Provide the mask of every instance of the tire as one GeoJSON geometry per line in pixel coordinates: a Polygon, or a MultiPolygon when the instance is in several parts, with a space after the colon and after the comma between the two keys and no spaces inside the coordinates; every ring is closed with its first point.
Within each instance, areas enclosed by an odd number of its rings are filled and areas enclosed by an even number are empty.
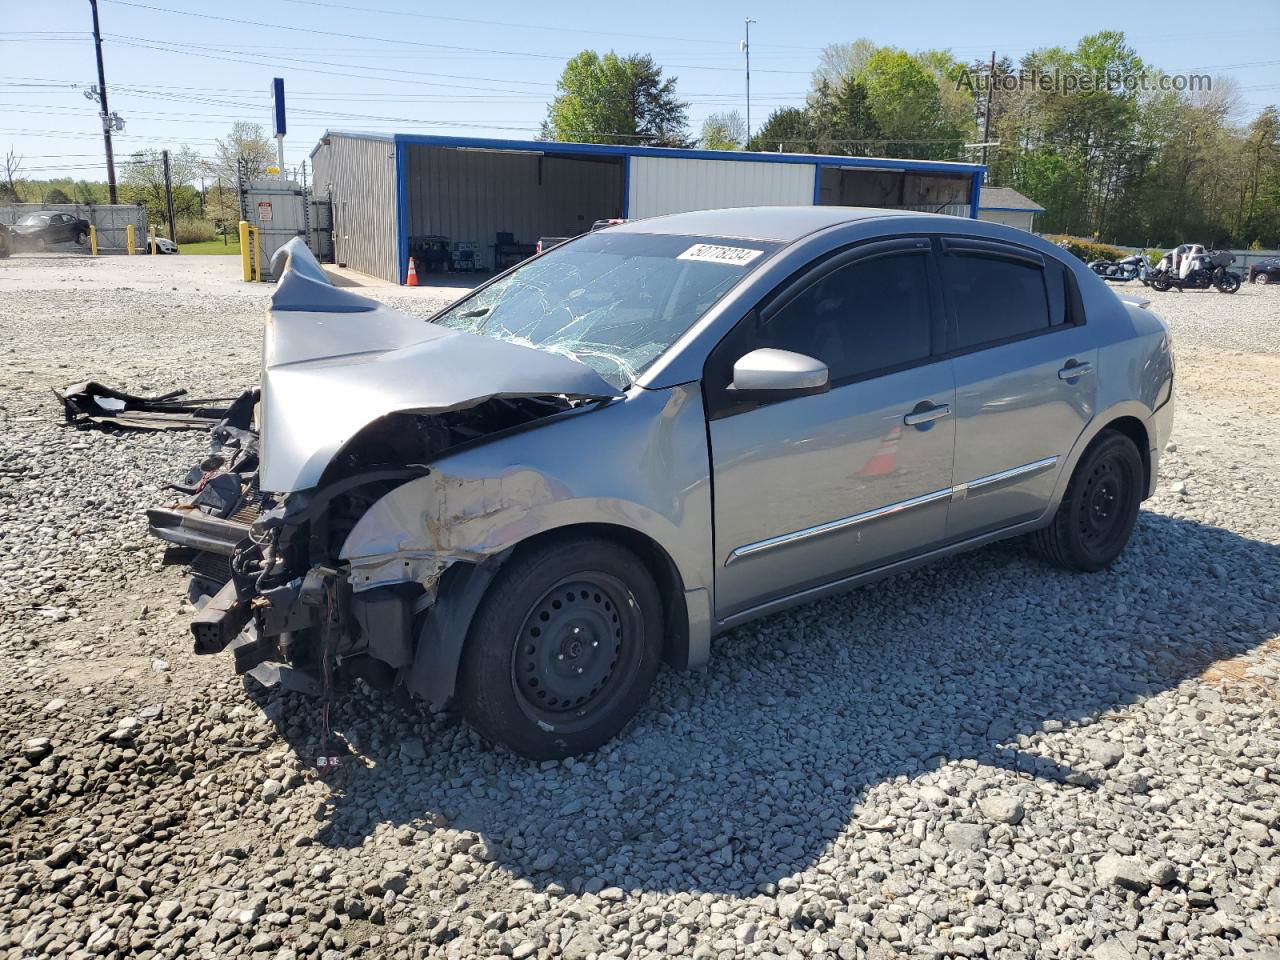
{"type": "Polygon", "coordinates": [[[1270,283],[1271,279],[1269,275],[1265,273],[1258,273],[1255,278],[1255,282],[1260,285],[1266,285],[1270,283]]]}
{"type": "Polygon", "coordinates": [[[1171,281],[1167,275],[1159,275],[1150,281],[1150,286],[1155,290],[1159,292],[1167,292],[1171,286],[1171,281]]]}
{"type": "Polygon", "coordinates": [[[529,760],[561,759],[595,749],[614,737],[643,705],[656,673],[662,652],[663,608],[660,593],[646,566],[632,552],[600,538],[574,537],[551,541],[516,554],[500,572],[483,599],[469,631],[459,676],[458,699],[464,717],[482,736],[529,760]]]}
{"type": "Polygon", "coordinates": [[[75,243],[79,246],[85,246],[88,241],[89,234],[82,232],[78,232],[75,237],[75,243]]]}
{"type": "Polygon", "coordinates": [[[1133,530],[1144,491],[1144,469],[1139,452],[1131,440],[1119,432],[1109,429],[1103,431],[1088,448],[1075,469],[1061,503],[1049,525],[1031,534],[1029,540],[1032,551],[1042,559],[1062,568],[1091,572],[1102,570],[1111,565],[1127,545],[1133,530]]]}
{"type": "Polygon", "coordinates": [[[1220,292],[1226,294],[1234,294],[1239,290],[1241,285],[1240,280],[1235,274],[1227,273],[1215,284],[1220,292]]]}

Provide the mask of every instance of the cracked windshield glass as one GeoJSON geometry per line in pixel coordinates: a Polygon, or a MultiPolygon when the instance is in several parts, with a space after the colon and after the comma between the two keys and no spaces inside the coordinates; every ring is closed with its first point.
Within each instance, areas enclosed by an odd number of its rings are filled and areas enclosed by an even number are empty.
{"type": "Polygon", "coordinates": [[[753,240],[602,232],[578,238],[534,260],[439,316],[436,321],[450,327],[523,344],[572,357],[590,366],[617,387],[624,388],[752,269],[757,267],[779,244],[753,240]]]}

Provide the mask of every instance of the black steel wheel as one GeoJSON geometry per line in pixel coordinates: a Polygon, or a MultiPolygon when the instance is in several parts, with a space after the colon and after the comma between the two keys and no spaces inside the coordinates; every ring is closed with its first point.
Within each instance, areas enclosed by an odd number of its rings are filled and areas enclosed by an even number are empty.
{"type": "Polygon", "coordinates": [[[1144,493],[1145,475],[1139,451],[1128,437],[1114,430],[1104,430],[1094,441],[1078,463],[1059,507],[1049,525],[1031,535],[1030,542],[1034,551],[1045,560],[1068,569],[1095,571],[1108,567],[1117,558],[1129,541],[1144,493]]]}
{"type": "Polygon", "coordinates": [[[1232,273],[1225,273],[1216,283],[1217,289],[1222,293],[1229,294],[1233,294],[1237,292],[1241,285],[1239,277],[1232,273]]]}
{"type": "Polygon", "coordinates": [[[631,552],[606,540],[579,537],[558,539],[515,553],[486,593],[469,632],[458,684],[458,700],[467,719],[484,736],[529,759],[557,759],[594,749],[615,736],[642,705],[657,669],[662,647],[663,606],[658,589],[645,564],[631,552]]]}

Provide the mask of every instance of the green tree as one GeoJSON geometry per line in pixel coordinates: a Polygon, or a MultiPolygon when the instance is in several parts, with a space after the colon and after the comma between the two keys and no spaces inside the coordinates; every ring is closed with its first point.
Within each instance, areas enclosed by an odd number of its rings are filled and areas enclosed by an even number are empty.
{"type": "Polygon", "coordinates": [[[749,149],[759,151],[796,152],[813,152],[815,148],[812,117],[809,110],[795,107],[782,107],[774,110],[750,140],[749,149]]]}
{"type": "Polygon", "coordinates": [[[661,68],[647,55],[634,55],[623,58],[612,52],[602,56],[591,50],[584,50],[567,63],[557,85],[557,95],[550,104],[541,132],[543,138],[557,141],[626,144],[645,143],[662,146],[677,146],[686,144],[687,104],[677,98],[674,78],[663,78],[661,68]]]}
{"type": "Polygon", "coordinates": [[[662,70],[648,54],[636,54],[626,58],[625,62],[629,75],[629,105],[635,129],[645,143],[656,146],[679,147],[689,145],[686,132],[688,104],[680,100],[676,93],[676,77],[663,78],[662,70]]]}
{"type": "Polygon", "coordinates": [[[817,152],[841,155],[882,155],[882,132],[872,112],[866,87],[856,76],[846,75],[834,89],[824,82],[811,97],[809,110],[814,140],[814,148],[817,152]]]}
{"type": "Polygon", "coordinates": [[[724,113],[712,113],[702,123],[699,145],[704,149],[711,150],[742,150],[746,137],[745,122],[740,114],[735,110],[724,113]]]}
{"type": "Polygon", "coordinates": [[[67,204],[73,202],[69,196],[59,187],[53,187],[44,194],[42,202],[46,204],[67,204]]]}
{"type": "Polygon", "coordinates": [[[903,51],[883,48],[869,59],[860,78],[865,87],[870,112],[886,140],[889,155],[928,158],[938,154],[945,155],[949,146],[953,155],[956,144],[945,144],[926,142],[956,136],[956,132],[947,125],[937,81],[915,58],[903,51]]]}
{"type": "MultiPolygon", "coordinates": [[[[126,165],[123,179],[124,195],[128,202],[142,204],[147,207],[150,222],[158,224],[167,221],[167,206],[162,151],[150,149],[135,152],[126,165]]],[[[194,215],[198,208],[198,192],[191,186],[200,174],[203,165],[200,157],[188,147],[184,146],[170,155],[170,182],[174,197],[175,213],[181,216],[194,215]]]]}

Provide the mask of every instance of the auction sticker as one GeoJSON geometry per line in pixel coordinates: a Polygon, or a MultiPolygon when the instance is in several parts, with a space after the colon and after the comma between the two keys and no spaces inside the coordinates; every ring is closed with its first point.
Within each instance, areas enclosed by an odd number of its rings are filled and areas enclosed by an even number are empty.
{"type": "Polygon", "coordinates": [[[745,265],[762,254],[762,250],[707,244],[695,244],[680,254],[676,259],[718,263],[733,266],[745,265]]]}

